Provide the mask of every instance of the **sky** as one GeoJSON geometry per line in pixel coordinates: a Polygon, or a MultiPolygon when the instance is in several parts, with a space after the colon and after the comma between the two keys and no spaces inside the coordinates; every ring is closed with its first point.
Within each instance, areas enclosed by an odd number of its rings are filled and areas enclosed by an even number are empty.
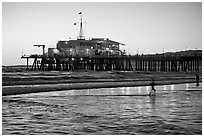
{"type": "Polygon", "coordinates": [[[76,39],[79,32],[78,26],[73,25],[75,22],[79,22],[80,18],[79,12],[82,12],[84,22],[84,36],[87,38],[107,38],[125,44],[125,46],[121,46],[122,51],[124,49],[130,54],[146,54],[168,52],[174,52],[189,49],[202,49],[202,2],[163,2],[165,3],[157,2],[150,3],[148,2],[91,2],[41,2],[2,2],[2,65],[17,65],[26,64],[26,60],[19,58],[24,54],[31,54],[42,53],[42,48],[34,47],[35,44],[42,44],[46,46],[45,49],[51,48],[55,48],[58,40],[68,40],[69,38],[76,39]]]}

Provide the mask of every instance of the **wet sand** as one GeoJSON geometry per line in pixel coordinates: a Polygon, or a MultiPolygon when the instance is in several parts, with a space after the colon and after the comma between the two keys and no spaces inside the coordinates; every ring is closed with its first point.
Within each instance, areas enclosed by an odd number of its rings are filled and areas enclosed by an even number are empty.
{"type": "MultiPolygon", "coordinates": [[[[100,72],[92,71],[88,71],[82,70],[84,71],[75,71],[71,72],[59,71],[48,71],[50,72],[42,71],[22,71],[18,72],[14,71],[2,71],[2,96],[20,94],[32,93],[43,92],[56,91],[76,89],[81,89],[104,88],[125,87],[144,86],[148,86],[153,78],[155,81],[155,85],[179,84],[186,83],[195,83],[195,72],[132,72],[110,71],[98,71],[100,72]]],[[[202,79],[202,72],[198,73],[200,77],[200,82],[202,79]]]]}

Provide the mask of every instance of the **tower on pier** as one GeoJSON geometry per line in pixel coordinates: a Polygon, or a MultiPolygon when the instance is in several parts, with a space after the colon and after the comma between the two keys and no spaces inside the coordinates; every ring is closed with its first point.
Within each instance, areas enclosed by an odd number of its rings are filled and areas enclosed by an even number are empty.
{"type": "MultiPolygon", "coordinates": [[[[78,35],[77,40],[85,40],[85,38],[83,34],[83,23],[82,16],[82,12],[79,12],[80,16],[81,15],[80,19],[80,23],[79,21],[80,25],[79,36],[78,35]]],[[[75,26],[77,23],[74,23],[75,26]]]]}

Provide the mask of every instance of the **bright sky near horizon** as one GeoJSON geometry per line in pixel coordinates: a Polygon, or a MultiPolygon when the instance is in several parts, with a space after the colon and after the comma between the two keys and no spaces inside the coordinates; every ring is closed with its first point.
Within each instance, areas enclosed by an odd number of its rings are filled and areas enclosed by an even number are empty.
{"type": "Polygon", "coordinates": [[[48,47],[56,47],[57,40],[67,40],[70,38],[76,38],[78,34],[78,28],[73,24],[78,21],[79,21],[80,17],[78,13],[82,12],[85,23],[84,30],[86,38],[108,38],[112,40],[126,44],[123,48],[132,54],[138,53],[142,54],[153,53],[161,53],[165,48],[165,52],[174,51],[179,51],[187,49],[202,49],[202,2],[163,2],[165,3],[157,2],[150,3],[148,2],[105,2],[107,3],[99,2],[94,3],[92,2],[76,2],[78,3],[68,2],[64,3],[60,2],[40,2],[36,3],[32,2],[27,3],[25,2],[2,2],[2,65],[13,65],[26,64],[26,60],[20,58],[22,54],[29,54],[42,53],[42,49],[37,47],[33,47],[34,44],[42,44],[46,45],[46,52],[48,47]]]}

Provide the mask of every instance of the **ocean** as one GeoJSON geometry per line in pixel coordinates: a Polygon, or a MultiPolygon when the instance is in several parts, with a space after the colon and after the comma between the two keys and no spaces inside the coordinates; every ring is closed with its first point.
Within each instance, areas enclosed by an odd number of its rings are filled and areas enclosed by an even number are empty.
{"type": "Polygon", "coordinates": [[[55,135],[67,134],[72,135],[127,135],[131,134],[138,135],[178,135],[176,134],[185,135],[202,135],[202,83],[198,88],[194,82],[190,84],[167,85],[155,86],[156,92],[156,96],[146,96],[150,91],[150,86],[139,87],[105,88],[97,89],[75,90],[57,91],[53,92],[35,93],[18,95],[6,96],[2,96],[2,134],[5,135],[55,135]]]}

